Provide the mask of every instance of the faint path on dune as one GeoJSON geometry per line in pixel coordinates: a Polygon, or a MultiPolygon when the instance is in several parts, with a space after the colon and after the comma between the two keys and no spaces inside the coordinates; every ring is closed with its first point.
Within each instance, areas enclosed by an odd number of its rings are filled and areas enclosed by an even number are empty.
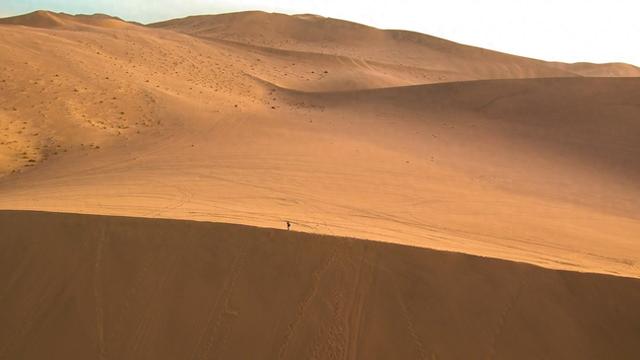
{"type": "Polygon", "coordinates": [[[194,360],[219,358],[220,354],[223,349],[229,333],[231,332],[233,323],[238,314],[231,306],[231,301],[238,277],[245,265],[248,249],[247,243],[233,261],[230,270],[229,275],[225,281],[221,293],[209,309],[206,318],[206,323],[203,331],[200,335],[190,358],[194,360]],[[215,352],[213,355],[212,350],[215,352]]]}
{"type": "Polygon", "coordinates": [[[98,353],[99,359],[105,359],[106,350],[105,346],[104,323],[103,289],[102,282],[103,275],[102,272],[102,256],[104,244],[106,240],[106,225],[103,225],[103,228],[99,237],[96,242],[96,252],[95,257],[93,283],[96,317],[96,334],[98,349],[98,353]]]}
{"type": "Polygon", "coordinates": [[[413,319],[406,302],[403,298],[400,291],[397,289],[398,302],[400,307],[401,315],[406,325],[407,330],[410,336],[415,347],[416,351],[419,355],[419,359],[424,360],[428,360],[428,355],[425,348],[424,344],[417,332],[413,319]]]}
{"type": "Polygon", "coordinates": [[[298,328],[303,321],[307,310],[318,291],[323,276],[336,260],[341,246],[336,246],[332,253],[321,266],[312,273],[312,281],[306,295],[298,305],[292,322],[288,324],[284,337],[281,343],[278,347],[277,355],[277,359],[285,359],[287,354],[288,347],[298,328]]]}
{"type": "Polygon", "coordinates": [[[492,338],[489,344],[490,346],[488,354],[486,357],[488,360],[496,358],[498,346],[498,342],[500,338],[504,331],[505,325],[509,316],[512,312],[514,308],[517,304],[527,284],[529,274],[527,272],[521,279],[516,290],[504,307],[500,314],[497,326],[493,331],[492,338]]]}
{"type": "Polygon", "coordinates": [[[365,248],[361,257],[358,265],[352,299],[347,320],[347,330],[348,338],[347,349],[345,357],[346,360],[355,360],[359,358],[358,352],[361,339],[361,333],[364,326],[366,326],[366,318],[367,310],[366,308],[368,295],[376,279],[376,272],[378,268],[376,258],[376,254],[365,248]]]}
{"type": "Polygon", "coordinates": [[[633,359],[637,345],[637,326],[639,317],[640,279],[552,270],[521,263],[385,243],[228,224],[204,222],[21,211],[0,211],[0,226],[10,237],[0,237],[0,283],[3,287],[20,271],[20,284],[4,298],[0,311],[0,346],[3,359],[71,359],[180,359],[251,359],[255,358],[306,359],[433,359],[464,358],[493,357],[518,358],[518,353],[537,358],[599,358],[633,359]],[[25,259],[30,263],[26,270],[17,265],[25,259]],[[4,252],[23,256],[4,257],[4,252]]]}

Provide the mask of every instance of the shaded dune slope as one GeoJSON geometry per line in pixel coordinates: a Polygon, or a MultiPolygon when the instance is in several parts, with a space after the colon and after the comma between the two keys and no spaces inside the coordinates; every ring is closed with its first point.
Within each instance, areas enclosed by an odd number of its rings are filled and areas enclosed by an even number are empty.
{"type": "MultiPolygon", "coordinates": [[[[619,173],[622,181],[640,181],[640,163],[634,160],[640,156],[640,149],[637,144],[640,133],[640,78],[615,79],[611,78],[552,78],[548,79],[518,79],[475,81],[317,94],[293,92],[290,100],[293,104],[302,101],[336,112],[357,113],[367,116],[385,117],[385,113],[392,112],[407,123],[417,126],[446,120],[453,127],[469,128],[479,136],[491,133],[497,138],[508,139],[514,150],[518,144],[525,144],[543,158],[547,153],[556,158],[568,157],[606,173],[619,173]]],[[[468,138],[470,148],[483,139],[468,138]]],[[[490,162],[494,160],[487,156],[485,161],[490,162]]]]}
{"type": "Polygon", "coordinates": [[[635,359],[640,328],[640,280],[542,269],[530,265],[374,242],[232,225],[183,221],[32,212],[0,211],[0,269],[0,357],[25,359],[116,358],[120,359],[241,358],[457,359],[481,358],[504,359],[570,358],[583,359],[635,359]]]}

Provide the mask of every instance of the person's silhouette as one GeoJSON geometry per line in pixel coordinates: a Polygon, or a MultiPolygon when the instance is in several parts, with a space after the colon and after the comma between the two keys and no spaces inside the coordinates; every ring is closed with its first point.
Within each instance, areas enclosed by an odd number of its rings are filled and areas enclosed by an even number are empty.
{"type": "Polygon", "coordinates": [[[286,221],[287,230],[290,230],[291,224],[289,221],[286,221]]]}

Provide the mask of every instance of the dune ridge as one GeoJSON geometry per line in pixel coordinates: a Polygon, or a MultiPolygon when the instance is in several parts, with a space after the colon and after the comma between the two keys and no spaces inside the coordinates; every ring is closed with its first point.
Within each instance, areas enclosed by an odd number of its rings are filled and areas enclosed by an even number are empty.
{"type": "Polygon", "coordinates": [[[109,28],[122,28],[133,25],[133,23],[126,22],[119,18],[110,16],[105,14],[99,14],[87,15],[83,14],[77,15],[72,15],[64,13],[58,13],[40,10],[31,13],[0,19],[0,24],[13,25],[19,25],[31,27],[48,28],[76,28],[79,26],[95,26],[109,28]]]}
{"type": "MultiPolygon", "coordinates": [[[[474,47],[419,33],[401,30],[384,30],[346,21],[318,16],[300,15],[291,16],[282,14],[249,11],[228,14],[192,16],[155,23],[148,26],[176,31],[207,39],[230,40],[248,44],[288,50],[308,51],[402,65],[463,72],[462,76],[475,79],[500,78],[520,78],[580,76],[640,77],[640,68],[632,65],[618,63],[602,64],[547,62],[474,47]]],[[[443,72],[440,80],[451,79],[443,72]]]]}

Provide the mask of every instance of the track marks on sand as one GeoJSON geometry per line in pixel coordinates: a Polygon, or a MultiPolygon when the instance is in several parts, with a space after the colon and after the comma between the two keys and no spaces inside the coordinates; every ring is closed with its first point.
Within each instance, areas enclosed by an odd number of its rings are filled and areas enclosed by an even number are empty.
{"type": "Polygon", "coordinates": [[[305,314],[313,299],[316,295],[320,286],[320,282],[322,278],[336,259],[338,251],[340,250],[340,246],[337,246],[332,253],[318,269],[311,275],[312,281],[306,296],[303,299],[297,308],[293,321],[289,324],[286,332],[285,333],[284,339],[279,347],[277,358],[282,360],[286,357],[289,346],[293,336],[304,319],[305,314]]]}
{"type": "Polygon", "coordinates": [[[527,275],[521,278],[519,285],[513,294],[505,305],[498,319],[498,323],[493,333],[492,338],[490,342],[490,347],[489,352],[486,359],[494,359],[496,358],[498,342],[500,338],[504,331],[507,320],[512,313],[514,308],[518,302],[521,297],[527,282],[527,275]]]}
{"type": "Polygon", "coordinates": [[[228,275],[220,295],[212,305],[208,312],[207,321],[203,331],[199,338],[191,358],[192,360],[209,359],[219,358],[222,350],[230,332],[234,320],[238,314],[231,304],[231,300],[238,278],[244,267],[247,256],[247,246],[245,243],[245,248],[235,257],[228,275]]]}
{"type": "Polygon", "coordinates": [[[375,280],[376,276],[377,265],[375,252],[368,251],[368,248],[365,248],[359,262],[356,274],[356,279],[353,296],[350,308],[348,333],[349,337],[346,360],[354,360],[358,358],[358,348],[360,341],[361,330],[365,325],[367,296],[375,280]]]}
{"type": "Polygon", "coordinates": [[[5,359],[254,359],[380,359],[527,358],[634,359],[637,352],[637,325],[640,321],[640,284],[637,279],[550,270],[525,264],[389,244],[279,230],[203,222],[6,211],[0,213],[0,227],[8,236],[0,236],[0,324],[0,358],[5,359]]]}
{"type": "Polygon", "coordinates": [[[103,301],[102,278],[102,268],[101,270],[103,248],[105,240],[105,230],[103,226],[101,234],[96,244],[96,252],[94,270],[93,285],[96,314],[96,333],[98,348],[98,357],[100,360],[105,359],[105,355],[106,351],[105,347],[104,330],[104,314],[103,301]]]}

